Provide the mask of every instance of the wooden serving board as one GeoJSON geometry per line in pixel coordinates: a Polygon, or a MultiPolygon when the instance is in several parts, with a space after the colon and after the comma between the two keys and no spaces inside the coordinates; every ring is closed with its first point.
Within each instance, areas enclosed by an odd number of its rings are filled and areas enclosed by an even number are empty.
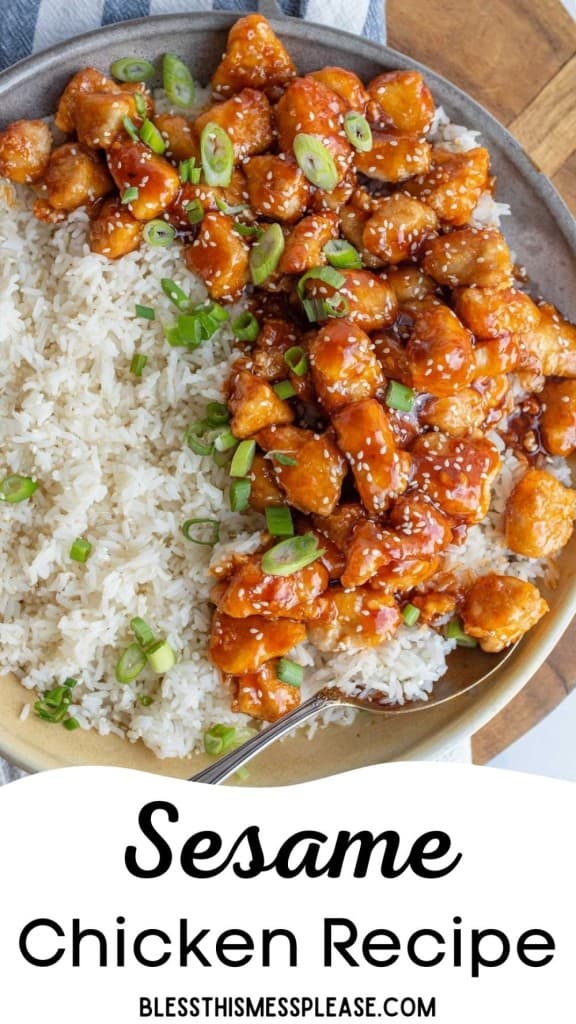
{"type": "MultiPolygon", "coordinates": [[[[433,68],[477,99],[513,132],[539,169],[549,176],[572,211],[576,214],[576,24],[559,0],[485,0],[481,3],[464,3],[460,0],[387,0],[388,44],[433,68]]],[[[543,667],[520,694],[473,739],[474,762],[482,765],[531,728],[576,687],[576,620],[543,667]]]]}

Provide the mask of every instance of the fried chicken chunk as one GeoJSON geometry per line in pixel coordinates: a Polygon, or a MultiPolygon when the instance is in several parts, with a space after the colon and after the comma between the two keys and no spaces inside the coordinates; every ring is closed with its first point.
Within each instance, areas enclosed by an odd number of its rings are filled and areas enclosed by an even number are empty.
{"type": "Polygon", "coordinates": [[[483,650],[492,653],[499,652],[514,643],[538,622],[550,608],[533,584],[513,577],[494,574],[489,574],[479,578],[467,592],[462,610],[463,626],[467,634],[478,639],[483,650]]]}
{"type": "Polygon", "coordinates": [[[202,278],[212,299],[219,300],[232,301],[240,295],[249,278],[248,247],[244,241],[234,230],[233,218],[220,212],[209,211],[203,218],[197,238],[185,249],[185,259],[187,267],[202,278]]]}
{"type": "Polygon", "coordinates": [[[383,375],[369,336],[358,326],[345,320],[332,319],[320,330],[311,344],[309,351],[313,380],[316,391],[325,409],[330,412],[351,403],[375,396],[378,390],[383,384],[383,375]]]}
{"type": "Polygon", "coordinates": [[[291,505],[303,512],[328,517],[334,510],[339,500],[343,481],[346,474],[346,461],[339,450],[331,433],[318,434],[296,427],[272,427],[258,432],[257,439],[259,445],[272,455],[271,461],[276,479],[291,505]],[[276,452],[285,458],[275,459],[276,452]],[[286,464],[286,458],[290,459],[290,464],[286,464]]]}
{"type": "Polygon", "coordinates": [[[261,89],[273,96],[295,76],[296,72],[293,62],[285,48],[273,31],[266,18],[258,14],[251,14],[237,20],[229,32],[226,51],[212,78],[212,88],[214,93],[226,96],[246,88],[261,89]]]}
{"type": "Polygon", "coordinates": [[[216,611],[212,623],[209,651],[212,661],[222,672],[233,675],[239,675],[256,672],[266,661],[285,655],[295,646],[305,640],[306,629],[303,623],[285,619],[268,619],[256,614],[245,618],[235,618],[216,611]]]}
{"type": "Polygon", "coordinates": [[[405,490],[408,484],[410,468],[410,455],[397,449],[387,413],[377,400],[369,398],[336,410],[331,418],[337,434],[339,447],[349,461],[362,502],[369,513],[375,515],[383,513],[388,507],[391,501],[405,490]]]}
{"type": "Polygon", "coordinates": [[[567,487],[549,473],[543,470],[532,468],[518,481],[508,499],[505,514],[505,528],[506,542],[512,551],[529,557],[540,558],[553,555],[562,549],[571,537],[576,517],[576,490],[567,487]]]}
{"type": "Polygon", "coordinates": [[[247,438],[263,429],[274,425],[292,423],[293,413],[288,403],[278,397],[271,386],[265,381],[242,369],[233,379],[229,405],[232,412],[231,430],[236,438],[247,438]]]}
{"type": "Polygon", "coordinates": [[[21,120],[9,124],[0,134],[0,173],[14,183],[20,184],[36,182],[43,176],[48,166],[52,144],[52,134],[47,124],[40,120],[21,120]]]}
{"type": "Polygon", "coordinates": [[[235,682],[235,693],[232,703],[232,710],[248,715],[253,718],[269,722],[275,721],[300,704],[300,690],[298,686],[287,684],[278,679],[277,672],[278,661],[272,660],[263,665],[257,672],[240,675],[235,682]]]}

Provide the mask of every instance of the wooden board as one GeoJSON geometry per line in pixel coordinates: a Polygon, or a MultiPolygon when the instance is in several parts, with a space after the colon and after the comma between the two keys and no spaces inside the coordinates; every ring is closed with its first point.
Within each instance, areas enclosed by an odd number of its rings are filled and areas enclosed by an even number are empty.
{"type": "MultiPolygon", "coordinates": [[[[388,44],[433,68],[477,99],[514,133],[536,164],[550,179],[576,214],[576,23],[558,0],[483,0],[482,4],[463,3],[459,0],[387,0],[388,44]]],[[[524,689],[497,717],[473,738],[474,763],[483,764],[513,742],[551,711],[576,685],[576,622],[569,630],[548,661],[524,689]]]]}

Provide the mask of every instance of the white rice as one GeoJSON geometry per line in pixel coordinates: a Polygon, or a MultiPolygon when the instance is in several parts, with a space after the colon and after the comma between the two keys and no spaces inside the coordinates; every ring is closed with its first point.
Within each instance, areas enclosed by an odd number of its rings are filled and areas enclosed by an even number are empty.
{"type": "MultiPolygon", "coordinates": [[[[231,364],[231,336],[227,328],[192,356],[172,349],[164,342],[162,324],[172,320],[172,309],[160,290],[160,278],[173,277],[199,302],[207,296],[204,288],[184,267],[180,249],[143,249],[112,263],[88,250],[85,212],[54,228],[36,221],[30,212],[31,196],[17,191],[17,207],[0,211],[0,412],[1,472],[30,475],[41,483],[32,501],[0,507],[0,673],[14,672],[28,690],[46,691],[70,675],[78,680],[72,712],[82,727],[142,740],[160,757],[186,756],[201,748],[204,730],[216,721],[238,725],[249,720],[230,711],[230,695],[204,652],[211,618],[209,564],[211,550],[185,541],[180,527],[187,518],[218,518],[222,524],[222,541],[211,557],[220,561],[231,550],[256,550],[263,518],[228,511],[225,471],[194,455],[183,443],[184,430],[191,421],[202,418],[207,400],[221,399],[221,386],[231,364]],[[178,664],[160,680],[147,670],[134,686],[117,685],[114,670],[119,653],[131,642],[130,618],[140,614],[177,651],[178,664]],[[94,548],[85,566],[69,560],[70,545],[80,535],[89,539],[94,548]],[[128,368],[136,350],[149,358],[142,379],[135,378],[128,368]],[[155,323],[133,317],[135,302],[156,308],[155,323]],[[143,694],[154,699],[147,708],[138,701],[143,694]]],[[[446,657],[454,645],[427,627],[404,628],[383,648],[323,655],[306,643],[293,655],[307,667],[303,697],[334,680],[351,693],[376,688],[391,701],[424,700],[446,668],[446,657]]],[[[501,530],[502,508],[520,464],[514,455],[504,452],[505,468],[496,487],[489,522],[471,529],[465,545],[447,553],[447,569],[510,572],[531,580],[550,571],[549,565],[520,558],[506,550],[501,530]]],[[[432,129],[435,141],[462,150],[476,144],[475,134],[449,124],[441,110],[432,129]]],[[[508,209],[483,196],[476,214],[479,223],[494,223],[508,209]]],[[[351,722],[353,711],[327,712],[323,721],[351,722]]],[[[555,459],[551,471],[562,474],[555,459]]]]}

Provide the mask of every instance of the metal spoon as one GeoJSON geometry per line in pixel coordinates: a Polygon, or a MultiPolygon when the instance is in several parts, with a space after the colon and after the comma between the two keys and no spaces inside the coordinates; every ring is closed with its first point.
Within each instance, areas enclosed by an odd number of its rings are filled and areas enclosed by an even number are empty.
{"type": "Polygon", "coordinates": [[[192,776],[189,781],[217,784],[223,781],[276,740],[328,707],[340,705],[380,714],[416,713],[449,701],[488,681],[510,657],[518,645],[517,643],[498,654],[487,654],[478,649],[457,648],[449,657],[447,673],[434,685],[434,691],[427,701],[408,702],[404,705],[379,702],[376,694],[370,699],[349,696],[340,691],[337,686],[323,688],[301,704],[205,769],[192,776]]]}

